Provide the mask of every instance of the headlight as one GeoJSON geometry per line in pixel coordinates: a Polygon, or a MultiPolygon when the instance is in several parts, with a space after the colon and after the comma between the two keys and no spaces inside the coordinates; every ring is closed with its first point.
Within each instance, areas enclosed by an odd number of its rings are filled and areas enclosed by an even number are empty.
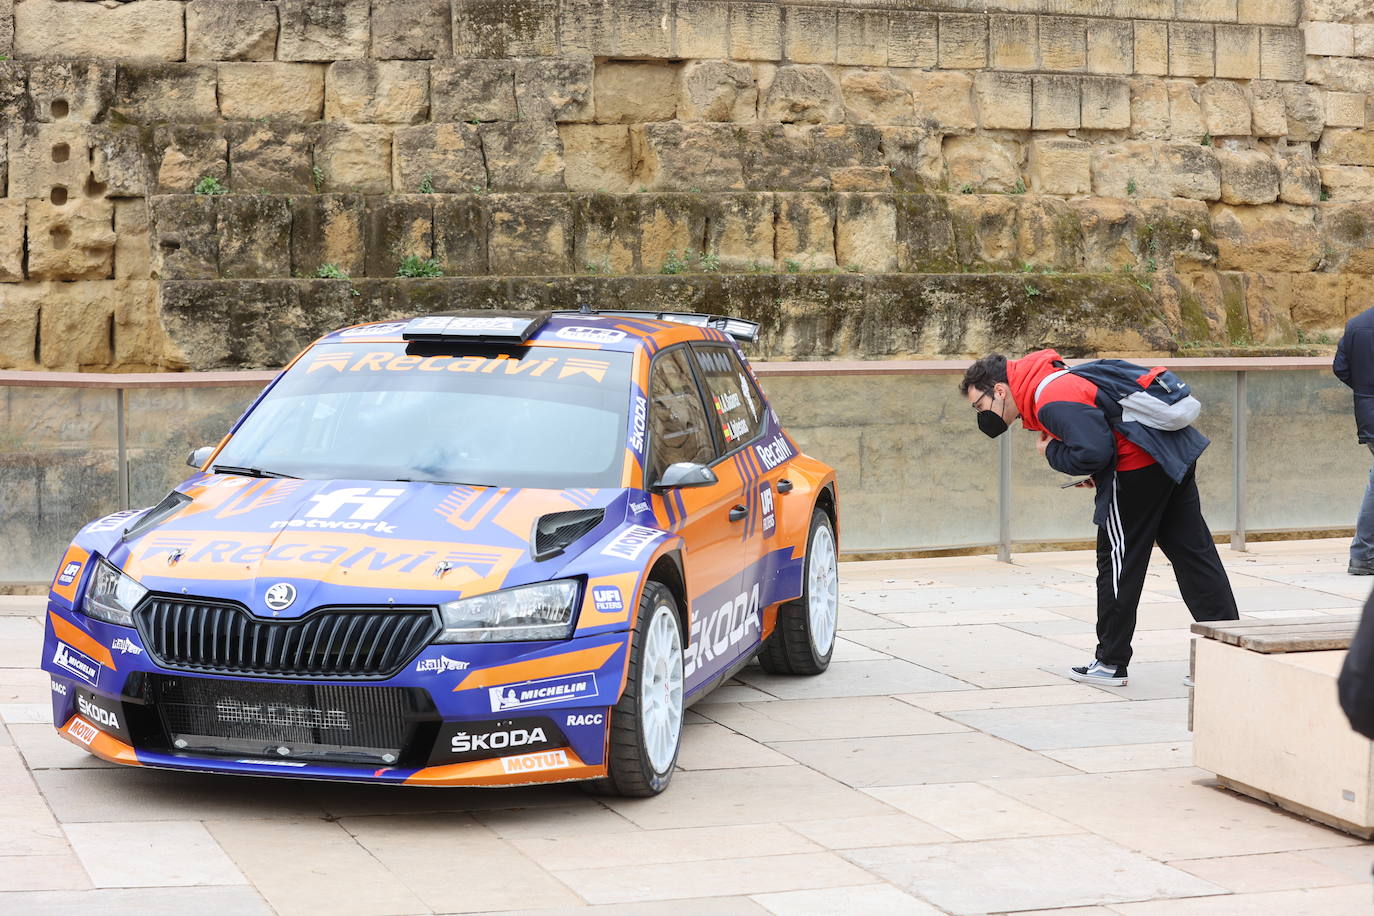
{"type": "Polygon", "coordinates": [[[83,603],[83,612],[88,616],[111,623],[126,626],[133,626],[132,611],[147,593],[147,589],[103,559],[98,559],[87,586],[83,603]]]}
{"type": "Polygon", "coordinates": [[[529,586],[509,589],[446,603],[440,606],[444,629],[435,642],[446,643],[563,639],[572,633],[578,588],[577,580],[558,580],[529,586]]]}

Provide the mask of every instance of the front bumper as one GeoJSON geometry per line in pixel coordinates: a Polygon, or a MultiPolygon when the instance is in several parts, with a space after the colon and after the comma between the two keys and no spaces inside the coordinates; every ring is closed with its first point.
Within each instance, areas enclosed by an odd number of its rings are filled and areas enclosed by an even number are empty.
{"type": "Polygon", "coordinates": [[[51,603],[47,615],[42,668],[52,676],[53,721],[60,734],[99,757],[114,763],[210,772],[442,786],[497,786],[593,779],[604,776],[610,710],[620,695],[626,667],[628,632],[601,634],[558,642],[427,646],[391,679],[363,681],[252,677],[165,669],[154,662],[135,629],[107,624],[51,603]]]}

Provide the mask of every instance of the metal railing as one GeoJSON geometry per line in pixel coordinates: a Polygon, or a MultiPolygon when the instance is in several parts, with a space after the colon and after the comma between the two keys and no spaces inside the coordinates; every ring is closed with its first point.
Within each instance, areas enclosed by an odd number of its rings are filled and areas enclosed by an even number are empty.
{"type": "MultiPolygon", "coordinates": [[[[987,548],[1006,561],[1018,549],[1092,538],[1089,510],[1077,505],[1065,512],[1054,475],[1039,458],[1022,458],[1030,439],[1013,431],[991,444],[978,432],[956,384],[968,361],[756,362],[754,366],[787,428],[808,452],[838,467],[846,552],[855,556],[987,548]]],[[[45,582],[72,533],[88,520],[112,511],[152,504],[187,474],[183,459],[191,447],[217,442],[275,372],[209,372],[126,374],[0,372],[0,534],[10,546],[9,557],[0,556],[0,583],[45,582]]],[[[1206,515],[1239,551],[1253,532],[1345,529],[1351,526],[1369,464],[1367,451],[1355,446],[1348,391],[1330,375],[1327,358],[1156,359],[1190,380],[1205,406],[1198,426],[1217,442],[1199,465],[1206,515]]]]}

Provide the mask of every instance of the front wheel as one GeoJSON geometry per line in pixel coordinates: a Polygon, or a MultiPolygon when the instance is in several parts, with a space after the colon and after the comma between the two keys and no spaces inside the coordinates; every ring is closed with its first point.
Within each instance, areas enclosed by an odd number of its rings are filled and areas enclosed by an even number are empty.
{"type": "Polygon", "coordinates": [[[608,776],[591,784],[593,791],[631,797],[646,797],[659,794],[668,786],[680,747],[684,712],[683,648],[678,607],[670,591],[659,583],[648,582],[641,598],[636,628],[633,633],[626,689],[611,714],[608,776]]]}
{"type": "Polygon", "coordinates": [[[779,609],[776,627],[760,651],[759,662],[766,672],[777,674],[816,675],[827,670],[833,653],[838,623],[838,576],[836,543],[830,518],[824,510],[818,507],[813,510],[804,563],[803,593],[800,599],[786,603],[779,609]]]}

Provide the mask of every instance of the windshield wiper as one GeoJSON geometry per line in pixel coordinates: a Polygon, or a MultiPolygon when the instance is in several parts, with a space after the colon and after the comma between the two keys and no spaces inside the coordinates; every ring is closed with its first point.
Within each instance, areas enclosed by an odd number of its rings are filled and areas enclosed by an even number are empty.
{"type": "Polygon", "coordinates": [[[211,473],[223,473],[260,478],[281,478],[298,479],[290,475],[263,469],[216,464],[211,469],[211,473]]]}
{"type": "Polygon", "coordinates": [[[475,488],[490,488],[497,485],[491,484],[451,481],[422,478],[398,478],[393,481],[406,483],[417,482],[430,483],[445,486],[465,486],[475,488]]]}

